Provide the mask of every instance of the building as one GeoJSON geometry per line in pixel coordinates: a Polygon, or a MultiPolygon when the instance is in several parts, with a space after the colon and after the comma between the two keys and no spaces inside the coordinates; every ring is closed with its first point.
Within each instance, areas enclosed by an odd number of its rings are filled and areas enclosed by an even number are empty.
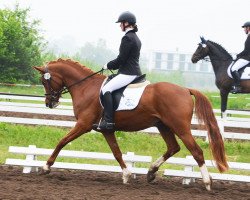
{"type": "Polygon", "coordinates": [[[194,65],[191,60],[192,54],[188,53],[172,52],[152,51],[148,53],[147,60],[147,69],[151,72],[155,71],[156,72],[166,73],[170,73],[174,71],[180,71],[183,76],[185,80],[185,86],[207,90],[216,90],[215,81],[215,77],[211,63],[206,61],[200,61],[194,65]]]}

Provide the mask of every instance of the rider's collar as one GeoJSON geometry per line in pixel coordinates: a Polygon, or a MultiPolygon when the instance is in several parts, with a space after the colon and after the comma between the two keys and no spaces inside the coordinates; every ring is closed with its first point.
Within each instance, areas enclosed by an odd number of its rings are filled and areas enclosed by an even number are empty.
{"type": "Polygon", "coordinates": [[[125,30],[125,34],[130,31],[134,29],[132,28],[128,28],[125,30]]]}

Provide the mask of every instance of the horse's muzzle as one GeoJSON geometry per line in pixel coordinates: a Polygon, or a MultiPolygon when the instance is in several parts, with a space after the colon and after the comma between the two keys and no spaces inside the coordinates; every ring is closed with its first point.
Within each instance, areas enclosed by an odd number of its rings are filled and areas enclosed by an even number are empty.
{"type": "Polygon", "coordinates": [[[59,104],[59,102],[48,102],[50,103],[46,103],[46,107],[48,107],[52,109],[57,107],[59,104]]]}
{"type": "Polygon", "coordinates": [[[200,60],[195,56],[193,56],[191,59],[192,63],[196,63],[200,60]]]}

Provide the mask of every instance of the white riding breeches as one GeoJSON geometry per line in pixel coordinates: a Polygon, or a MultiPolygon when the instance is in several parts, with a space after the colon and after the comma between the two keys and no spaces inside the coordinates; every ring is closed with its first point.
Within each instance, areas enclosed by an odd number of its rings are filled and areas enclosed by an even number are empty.
{"type": "Polygon", "coordinates": [[[131,75],[119,74],[117,75],[106,84],[102,89],[102,93],[105,94],[107,92],[112,92],[125,86],[132,82],[137,76],[135,75],[131,75]]]}
{"type": "Polygon", "coordinates": [[[229,67],[230,67],[232,72],[235,71],[237,71],[248,64],[249,62],[250,64],[250,61],[243,59],[239,59],[235,62],[232,62],[229,67]]]}

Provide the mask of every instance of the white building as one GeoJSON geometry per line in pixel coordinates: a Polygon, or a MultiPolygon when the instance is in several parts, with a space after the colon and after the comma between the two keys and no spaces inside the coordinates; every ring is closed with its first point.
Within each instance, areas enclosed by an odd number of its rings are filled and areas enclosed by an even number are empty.
{"type": "Polygon", "coordinates": [[[178,70],[185,72],[194,72],[209,73],[213,73],[213,70],[211,65],[209,62],[201,61],[195,64],[194,65],[191,61],[192,54],[187,53],[171,52],[151,51],[148,56],[148,58],[147,67],[149,71],[154,70],[163,70],[167,71],[178,70]]]}
{"type": "Polygon", "coordinates": [[[180,71],[185,81],[185,87],[191,87],[199,89],[208,90],[216,90],[215,81],[215,77],[211,63],[206,61],[200,61],[194,65],[191,60],[192,54],[190,53],[178,52],[174,52],[168,51],[170,52],[156,51],[150,51],[147,56],[147,60],[145,64],[147,68],[150,72],[161,72],[170,73],[174,71],[180,71]]]}

